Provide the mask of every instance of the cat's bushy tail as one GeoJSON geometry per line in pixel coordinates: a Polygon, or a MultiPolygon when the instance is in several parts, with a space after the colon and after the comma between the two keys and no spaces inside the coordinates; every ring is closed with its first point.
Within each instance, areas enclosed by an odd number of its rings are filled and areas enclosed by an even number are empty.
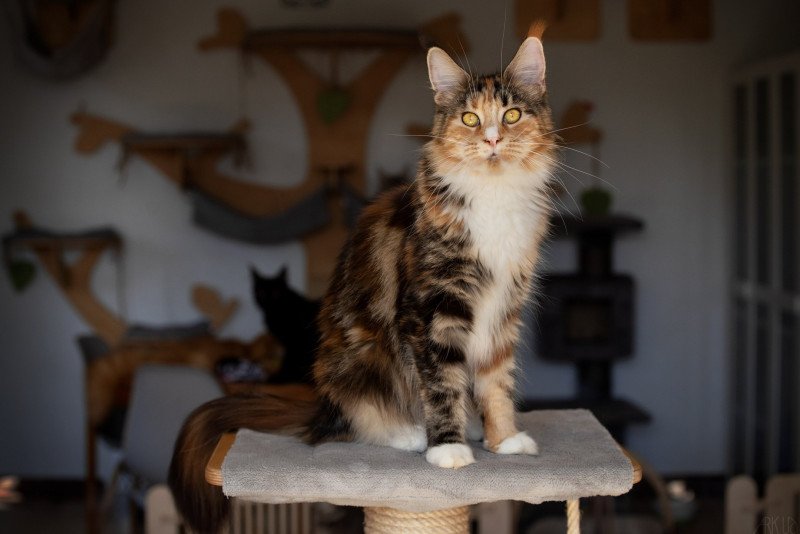
{"type": "Polygon", "coordinates": [[[257,431],[301,435],[307,429],[316,409],[316,403],[312,401],[291,400],[269,395],[261,396],[227,396],[209,402],[196,409],[187,419],[176,441],[168,477],[168,482],[178,510],[189,527],[198,534],[216,534],[226,520],[229,510],[229,504],[220,487],[210,485],[205,479],[205,468],[219,439],[224,433],[246,428],[257,431]]]}

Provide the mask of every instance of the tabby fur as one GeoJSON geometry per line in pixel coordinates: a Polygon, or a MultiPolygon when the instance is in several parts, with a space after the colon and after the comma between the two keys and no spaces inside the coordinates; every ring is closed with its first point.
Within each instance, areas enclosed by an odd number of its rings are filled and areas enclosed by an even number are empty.
{"type": "Polygon", "coordinates": [[[556,159],[556,146],[544,82],[544,57],[540,40],[532,37],[524,42],[504,74],[471,77],[437,47],[428,51],[428,64],[436,108],[431,138],[425,147],[414,183],[386,193],[366,208],[341,255],[318,317],[321,339],[313,369],[317,398],[315,406],[304,405],[293,414],[278,399],[224,399],[200,408],[188,421],[176,446],[170,479],[179,509],[195,531],[214,532],[226,514],[224,497],[202,481],[203,467],[219,434],[239,427],[296,433],[312,444],[330,440],[351,440],[424,452],[429,463],[457,469],[474,461],[467,437],[480,438],[480,425],[471,424],[482,419],[484,446],[497,453],[536,454],[536,442],[515,426],[513,396],[513,355],[520,328],[520,313],[533,289],[540,245],[548,230],[550,208],[548,184],[556,159]],[[468,125],[464,113],[475,113],[480,124],[468,125]],[[520,120],[506,120],[509,109],[520,110],[520,120]]]}

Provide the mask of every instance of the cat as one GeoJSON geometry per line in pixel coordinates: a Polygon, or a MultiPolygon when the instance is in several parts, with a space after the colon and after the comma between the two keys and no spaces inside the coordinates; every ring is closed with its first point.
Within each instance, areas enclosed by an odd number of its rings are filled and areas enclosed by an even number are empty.
{"type": "Polygon", "coordinates": [[[425,146],[414,183],[386,193],[366,207],[340,257],[319,314],[320,342],[313,368],[316,402],[290,402],[275,398],[222,398],[200,407],[189,417],[176,443],[169,479],[178,508],[190,526],[200,532],[214,532],[228,512],[225,496],[203,480],[203,469],[221,433],[241,428],[299,435],[312,445],[330,440],[351,440],[423,453],[429,463],[444,468],[460,468],[475,461],[466,437],[479,438],[474,422],[482,417],[484,447],[498,454],[537,454],[537,442],[516,427],[513,399],[513,353],[519,332],[521,311],[534,287],[540,245],[548,231],[551,208],[547,186],[556,164],[556,141],[544,83],[545,63],[541,40],[529,36],[501,75],[473,76],[464,71],[441,48],[430,48],[426,60],[434,94],[435,114],[430,140],[425,146]]]}
{"type": "Polygon", "coordinates": [[[285,355],[279,371],[268,378],[268,383],[311,383],[311,369],[315,352],[319,343],[319,331],[315,322],[321,304],[317,301],[310,300],[291,289],[287,283],[285,266],[275,277],[263,277],[255,268],[251,267],[251,274],[253,293],[256,302],[261,311],[267,330],[285,347],[285,355]]]}

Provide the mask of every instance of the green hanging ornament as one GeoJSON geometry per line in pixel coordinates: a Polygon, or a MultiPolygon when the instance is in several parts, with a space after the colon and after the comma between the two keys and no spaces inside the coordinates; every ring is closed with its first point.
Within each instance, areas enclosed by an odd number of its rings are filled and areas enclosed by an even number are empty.
{"type": "Polygon", "coordinates": [[[327,124],[332,124],[337,120],[346,112],[350,105],[351,101],[350,95],[344,88],[333,86],[319,93],[316,103],[318,112],[323,121],[327,124]]]}
{"type": "Polygon", "coordinates": [[[329,58],[329,73],[327,87],[318,94],[316,104],[319,115],[326,124],[332,124],[338,120],[349,108],[351,103],[351,95],[339,82],[339,56],[337,51],[332,51],[329,58]]]}
{"type": "Polygon", "coordinates": [[[36,272],[36,267],[32,262],[24,260],[11,260],[8,264],[8,271],[12,285],[17,292],[21,292],[31,284],[35,278],[36,272]]]}

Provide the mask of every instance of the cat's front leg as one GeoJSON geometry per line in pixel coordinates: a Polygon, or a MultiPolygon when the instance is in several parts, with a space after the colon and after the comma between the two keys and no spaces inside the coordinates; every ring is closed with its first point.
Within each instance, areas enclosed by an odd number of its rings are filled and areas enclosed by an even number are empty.
{"type": "Polygon", "coordinates": [[[475,380],[475,395],[477,403],[483,412],[484,424],[484,445],[487,449],[499,454],[538,454],[538,447],[535,441],[525,432],[520,432],[516,426],[513,396],[514,389],[513,368],[513,348],[510,347],[496,353],[490,366],[476,371],[475,380]]]}
{"type": "Polygon", "coordinates": [[[426,459],[431,464],[446,468],[459,468],[475,462],[470,446],[466,444],[465,435],[467,423],[468,381],[466,366],[463,359],[458,357],[460,350],[432,342],[418,362],[418,369],[420,374],[428,444],[426,459]]]}

